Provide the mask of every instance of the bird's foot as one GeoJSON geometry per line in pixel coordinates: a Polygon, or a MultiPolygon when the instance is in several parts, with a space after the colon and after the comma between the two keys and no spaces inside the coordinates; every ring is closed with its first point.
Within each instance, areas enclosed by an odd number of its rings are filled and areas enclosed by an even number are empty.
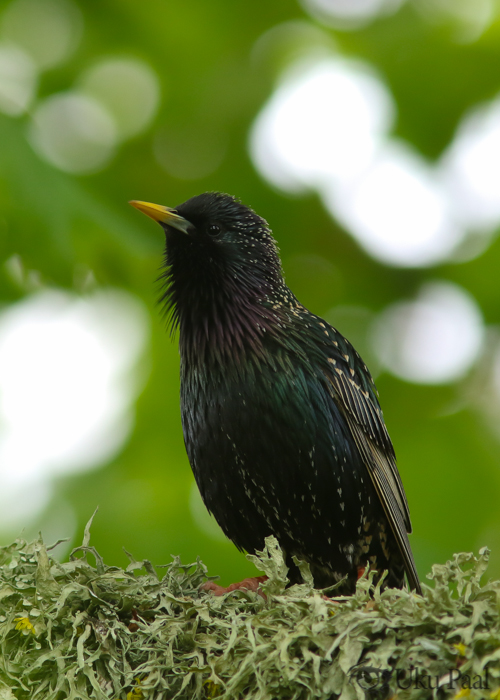
{"type": "Polygon", "coordinates": [[[265,600],[266,598],[265,594],[260,589],[260,585],[268,579],[268,577],[264,575],[257,577],[247,578],[242,581],[232,584],[227,587],[223,587],[211,581],[205,583],[200,586],[200,590],[213,592],[214,596],[221,596],[235,590],[248,590],[259,593],[265,600]]]}

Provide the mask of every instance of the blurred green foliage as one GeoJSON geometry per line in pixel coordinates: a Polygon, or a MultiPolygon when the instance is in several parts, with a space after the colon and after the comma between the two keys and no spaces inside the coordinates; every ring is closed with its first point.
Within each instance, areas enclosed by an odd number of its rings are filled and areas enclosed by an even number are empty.
{"type": "MultiPolygon", "coordinates": [[[[128,207],[129,199],[139,199],[173,206],[200,192],[219,189],[238,196],[269,221],[280,246],[288,282],[299,298],[319,315],[342,306],[338,329],[350,334],[349,306],[359,306],[374,314],[393,301],[411,296],[424,280],[438,278],[456,281],[474,295],[490,327],[500,324],[499,288],[500,244],[497,240],[480,256],[468,262],[414,270],[388,267],[372,259],[329,217],[315,196],[289,197],[271,189],[254,170],[247,151],[248,130],[294,48],[255,50],[256,43],[271,27],[292,20],[315,23],[296,2],[255,0],[251,3],[232,3],[227,0],[152,2],[93,0],[79,4],[84,20],[83,40],[68,61],[42,74],[38,98],[72,87],[80,73],[102,57],[130,56],[145,60],[160,77],[161,106],[150,129],[121,146],[109,165],[93,175],[77,176],[59,171],[34,153],[26,136],[31,116],[0,116],[0,264],[19,254],[26,270],[37,271],[42,284],[80,291],[81,270],[92,270],[98,286],[122,287],[141,298],[151,314],[150,377],[136,404],[135,428],[127,444],[113,462],[93,470],[59,479],[49,509],[33,527],[44,527],[51,513],[70,505],[78,520],[77,542],[86,521],[98,503],[101,508],[93,526],[93,543],[109,563],[125,564],[122,545],[138,557],[160,562],[173,553],[188,562],[201,555],[211,574],[220,574],[225,584],[250,574],[253,566],[227,541],[213,538],[195,524],[188,505],[193,479],[183,445],[179,411],[178,350],[166,332],[156,304],[158,293],[157,279],[164,244],[161,230],[128,207]],[[211,144],[221,144],[220,164],[210,173],[186,180],[168,173],[157,160],[158,143],[181,144],[171,157],[182,173],[182,161],[211,144]]],[[[468,399],[470,377],[459,385],[429,386],[409,384],[382,373],[376,383],[408,496],[415,534],[411,539],[422,578],[433,563],[450,558],[453,552],[492,547],[491,572],[500,577],[500,442],[468,399]]],[[[411,3],[357,31],[322,30],[346,56],[362,58],[375,66],[392,90],[398,109],[396,131],[429,158],[436,158],[448,144],[463,113],[470,106],[493,97],[500,88],[500,20],[474,42],[460,44],[448,23],[429,22],[411,3]]],[[[31,290],[15,281],[4,264],[0,269],[0,296],[3,305],[13,303],[31,290]]]]}

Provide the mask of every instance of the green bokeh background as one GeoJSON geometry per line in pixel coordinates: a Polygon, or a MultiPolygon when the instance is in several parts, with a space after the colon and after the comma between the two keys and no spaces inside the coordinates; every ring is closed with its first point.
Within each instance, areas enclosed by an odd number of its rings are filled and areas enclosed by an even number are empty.
{"type": "MultiPolygon", "coordinates": [[[[124,546],[137,557],[164,564],[175,553],[187,562],[198,556],[227,584],[255,571],[230,542],[211,538],[194,523],[189,506],[192,477],[183,444],[179,411],[178,349],[167,334],[156,305],[158,275],[164,243],[161,229],[129,207],[127,201],[134,198],[173,206],[202,191],[217,190],[234,193],[269,221],[281,248],[287,280],[303,304],[335,321],[335,306],[360,306],[376,313],[392,302],[412,296],[424,281],[438,278],[459,283],[475,297],[490,327],[500,324],[499,284],[500,242],[496,239],[482,255],[468,262],[417,269],[399,269],[376,262],[329,217],[316,196],[288,197],[270,187],[254,169],[247,151],[249,129],[296,47],[256,43],[268,29],[295,19],[317,27],[344,55],[365,60],[379,71],[396,100],[398,113],[395,131],[429,159],[436,159],[448,144],[464,112],[472,105],[491,99],[500,90],[500,21],[495,21],[476,41],[460,42],[453,22],[429,20],[413,3],[360,29],[344,32],[319,26],[297,2],[287,0],[232,2],[228,0],[148,1],[88,0],[79,4],[86,25],[80,47],[66,63],[42,75],[38,98],[69,88],[83,70],[100,58],[117,54],[146,60],[161,78],[161,108],[147,132],[123,145],[111,164],[97,174],[76,177],[57,170],[34,153],[26,137],[30,115],[16,119],[0,115],[0,265],[17,253],[27,270],[39,271],[43,284],[78,291],[82,270],[92,270],[99,287],[122,287],[141,298],[151,315],[151,342],[148,352],[149,378],[137,402],[135,427],[125,447],[112,462],[90,471],[58,479],[50,508],[28,530],[43,528],[56,511],[72,508],[79,523],[73,542],[80,542],[84,524],[98,504],[100,509],[92,530],[92,542],[109,563],[125,564],[124,546]],[[192,135],[193,149],[206,140],[222,140],[226,150],[220,166],[206,178],[188,181],[168,175],[155,158],[153,144],[158,132],[174,135],[181,129],[192,135]]],[[[491,573],[500,577],[500,442],[471,401],[464,398],[474,385],[471,379],[445,386],[427,386],[405,383],[383,372],[376,381],[409,501],[414,529],[412,544],[422,579],[433,562],[447,560],[455,551],[476,550],[485,543],[493,548],[491,573]]],[[[29,292],[15,283],[4,265],[0,267],[0,300],[6,306],[29,292]]],[[[347,333],[351,325],[347,311],[338,326],[347,333]]],[[[3,541],[18,533],[3,532],[3,541]]]]}

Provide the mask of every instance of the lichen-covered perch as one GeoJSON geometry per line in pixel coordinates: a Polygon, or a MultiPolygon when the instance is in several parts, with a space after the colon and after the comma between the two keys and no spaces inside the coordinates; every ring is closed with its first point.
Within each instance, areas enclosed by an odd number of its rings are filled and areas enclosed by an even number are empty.
{"type": "Polygon", "coordinates": [[[268,538],[265,551],[251,560],[270,578],[264,586],[266,599],[252,592],[237,591],[218,599],[197,589],[208,578],[202,562],[185,566],[176,558],[164,568],[162,577],[148,561],[132,561],[126,570],[106,565],[89,542],[89,527],[82,546],[74,551],[70,561],[62,564],[52,559],[41,539],[28,544],[20,540],[0,550],[0,700],[60,700],[93,699],[152,700],[210,698],[266,700],[322,698],[432,698],[436,691],[429,689],[440,683],[439,697],[500,698],[500,582],[479,583],[487,564],[487,549],[477,559],[470,554],[456,555],[453,562],[434,566],[429,587],[425,587],[424,598],[404,590],[374,588],[369,577],[360,579],[354,596],[329,600],[312,588],[306,567],[302,566],[306,583],[286,588],[286,568],[276,540],[268,538]]]}

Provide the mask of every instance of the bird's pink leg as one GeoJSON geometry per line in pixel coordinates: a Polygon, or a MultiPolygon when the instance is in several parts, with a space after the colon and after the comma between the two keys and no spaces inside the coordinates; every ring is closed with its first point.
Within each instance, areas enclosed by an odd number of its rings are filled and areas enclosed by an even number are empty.
{"type": "Polygon", "coordinates": [[[227,587],[223,587],[211,581],[205,583],[200,586],[200,590],[211,591],[216,596],[221,596],[229,592],[236,590],[248,590],[256,592],[264,598],[266,598],[265,594],[260,589],[260,585],[268,579],[266,575],[255,577],[247,578],[242,581],[232,584],[227,587]]]}

